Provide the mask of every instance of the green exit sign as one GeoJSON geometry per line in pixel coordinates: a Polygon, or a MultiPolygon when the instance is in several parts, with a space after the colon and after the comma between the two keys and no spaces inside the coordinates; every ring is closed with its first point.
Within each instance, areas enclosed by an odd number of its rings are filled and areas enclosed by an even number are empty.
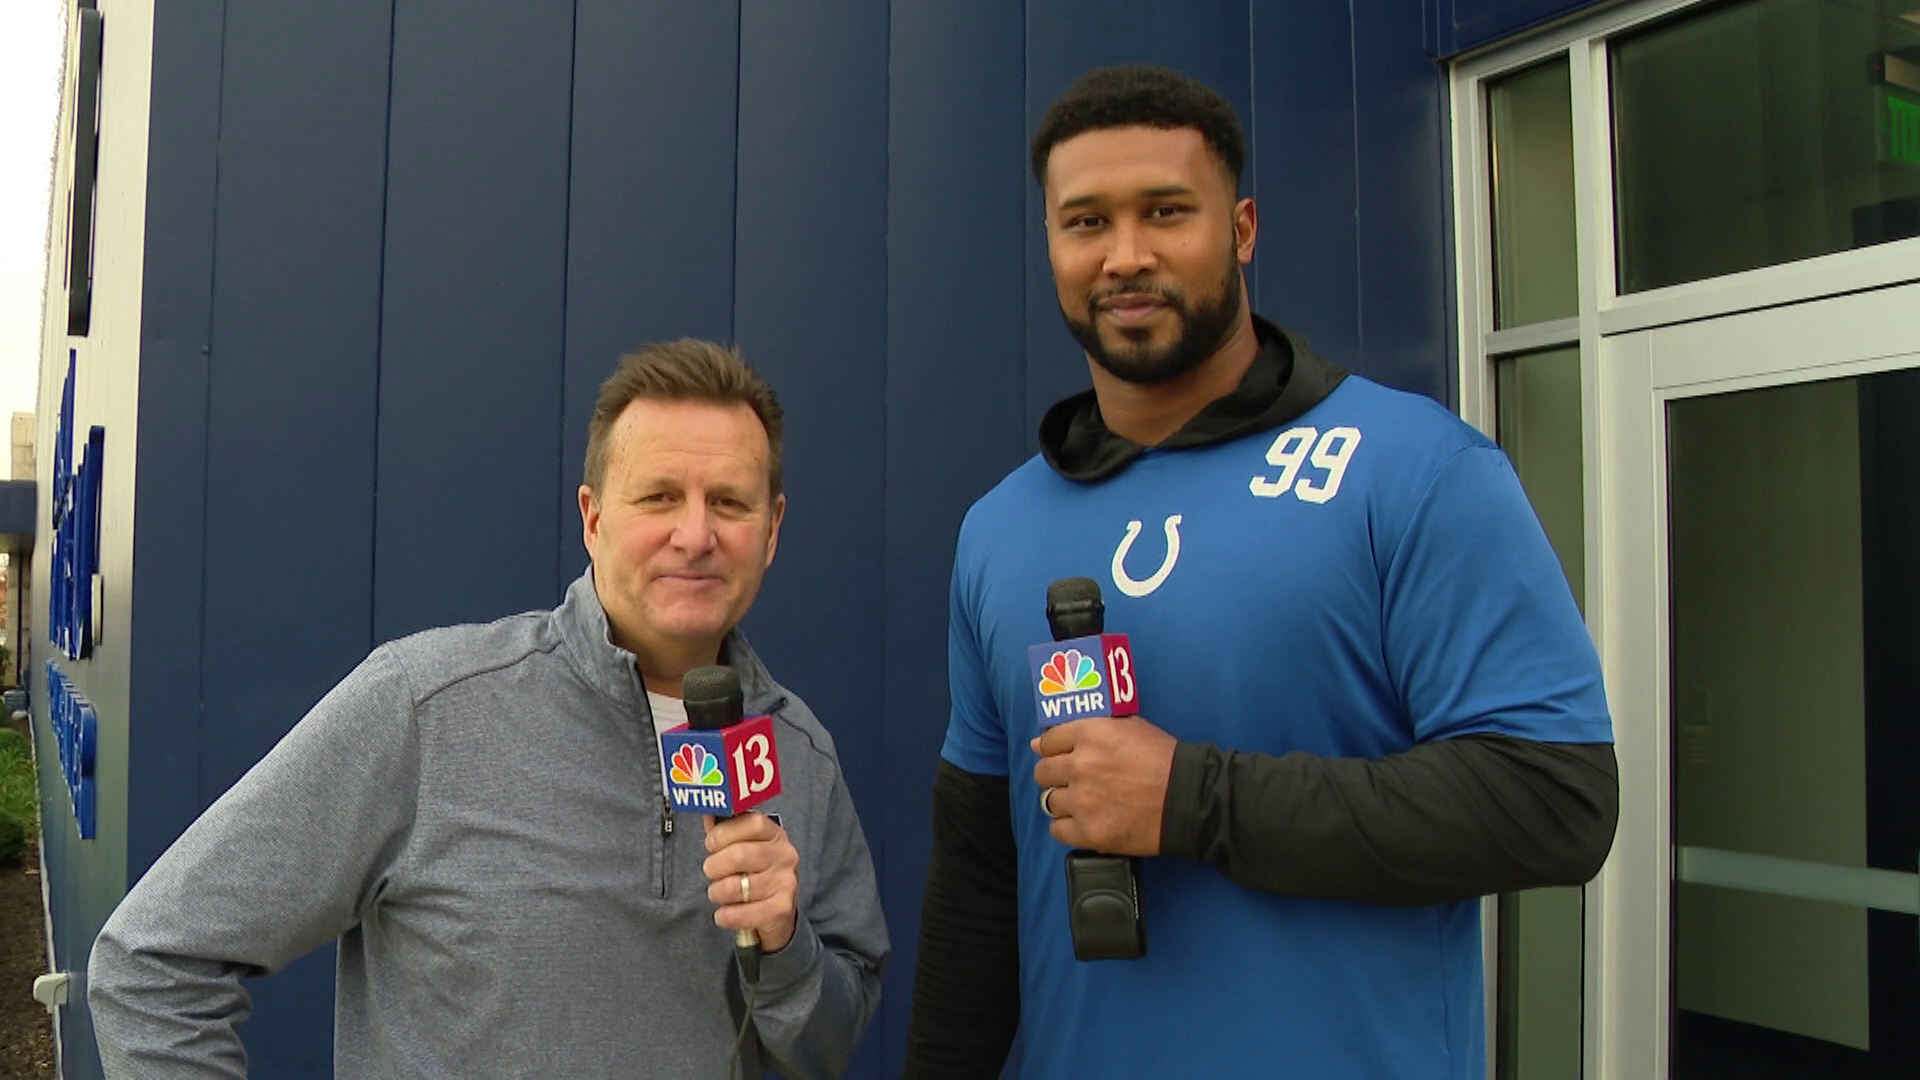
{"type": "Polygon", "coordinates": [[[1877,96],[1881,104],[1878,127],[1878,143],[1879,159],[1884,162],[1920,169],[1920,102],[1895,93],[1882,90],[1877,96]]]}

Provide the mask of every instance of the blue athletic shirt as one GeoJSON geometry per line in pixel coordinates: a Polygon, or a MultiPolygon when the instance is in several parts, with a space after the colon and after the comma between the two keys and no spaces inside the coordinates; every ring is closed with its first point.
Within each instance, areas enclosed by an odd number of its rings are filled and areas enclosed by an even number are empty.
{"type": "Polygon", "coordinates": [[[1210,446],[1145,453],[1117,474],[1094,484],[1063,479],[1035,456],[975,504],[961,528],[952,587],[949,653],[952,711],[942,757],[969,773],[1006,776],[1018,854],[1023,1074],[1030,1077],[1237,1076],[1483,1080],[1486,1074],[1479,905],[1472,900],[1413,909],[1288,897],[1244,889],[1210,866],[1180,858],[1142,859],[1141,888],[1149,951],[1138,961],[1075,960],[1066,918],[1065,847],[1051,838],[1037,798],[1029,740],[1039,733],[1026,647],[1050,640],[1044,591],[1057,578],[1087,575],[1102,584],[1108,632],[1130,635],[1142,716],[1180,739],[1246,751],[1382,758],[1426,741],[1484,732],[1571,744],[1613,741],[1597,658],[1557,560],[1503,452],[1437,403],[1351,376],[1292,423],[1210,446]]]}

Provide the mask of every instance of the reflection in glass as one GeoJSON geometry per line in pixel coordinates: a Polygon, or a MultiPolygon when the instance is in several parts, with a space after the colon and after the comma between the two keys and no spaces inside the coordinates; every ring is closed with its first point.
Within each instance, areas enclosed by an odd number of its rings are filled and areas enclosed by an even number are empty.
{"type": "Polygon", "coordinates": [[[1616,39],[1611,44],[1619,292],[1630,293],[1920,235],[1920,21],[1904,17],[1920,6],[1915,0],[1745,0],[1708,6],[1616,39]]]}
{"type": "Polygon", "coordinates": [[[1571,345],[1502,359],[1497,364],[1498,440],[1510,459],[1560,561],[1574,595],[1584,611],[1584,501],[1581,390],[1578,346],[1571,345]]]}
{"type": "Polygon", "coordinates": [[[1575,316],[1578,311],[1570,79],[1567,58],[1561,57],[1487,84],[1491,156],[1495,326],[1503,328],[1575,316]]]}
{"type": "MultiPolygon", "coordinates": [[[[1500,1080],[1577,1080],[1581,1077],[1583,1002],[1583,891],[1578,888],[1552,888],[1502,895],[1499,905],[1495,1071],[1500,1080]]],[[[1570,346],[1500,359],[1497,367],[1498,435],[1559,558],[1575,596],[1584,609],[1584,519],[1581,390],[1578,346],[1570,346]]]]}
{"type": "Polygon", "coordinates": [[[1920,1040],[1912,1030],[1920,995],[1920,949],[1913,915],[1878,909],[1874,884],[1905,881],[1919,903],[1920,728],[1915,722],[1912,657],[1920,652],[1920,372],[1904,372],[1681,400],[1668,410],[1672,795],[1676,882],[1672,925],[1673,1078],[1920,1076],[1920,1040]],[[1805,889],[1821,881],[1831,897],[1807,900],[1805,889]]]}

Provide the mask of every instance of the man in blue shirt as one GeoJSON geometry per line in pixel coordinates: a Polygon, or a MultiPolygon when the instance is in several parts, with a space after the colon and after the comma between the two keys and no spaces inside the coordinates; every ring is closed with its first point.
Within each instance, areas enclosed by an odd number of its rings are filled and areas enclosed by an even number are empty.
{"type": "Polygon", "coordinates": [[[1233,110],[1214,91],[1162,68],[1124,67],[1091,71],[1053,105],[1033,139],[1033,169],[1044,190],[1049,254],[1063,316],[1088,358],[1093,389],[1058,403],[1041,422],[1041,450],[969,511],[956,552],[950,623],[952,713],[935,789],[934,848],[924,905],[907,1075],[996,1076],[1020,1027],[1027,1076],[1275,1075],[1479,1080],[1486,1075],[1478,896],[1590,879],[1607,855],[1618,809],[1612,734],[1597,658],[1555,557],[1503,453],[1437,404],[1348,374],[1249,309],[1242,268],[1254,255],[1257,209],[1236,193],[1245,152],[1233,110]],[[1140,714],[1042,726],[1026,647],[1048,641],[1047,584],[1077,575],[1106,583],[1106,630],[1130,635],[1140,714]],[[1062,862],[1073,849],[1137,858],[1149,948],[1135,960],[1076,960],[1062,862]]]}

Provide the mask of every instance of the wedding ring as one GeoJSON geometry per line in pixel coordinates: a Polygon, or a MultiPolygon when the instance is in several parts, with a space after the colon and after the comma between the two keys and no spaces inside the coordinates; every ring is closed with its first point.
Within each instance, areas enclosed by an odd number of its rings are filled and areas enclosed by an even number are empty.
{"type": "Polygon", "coordinates": [[[743,872],[739,875],[739,879],[741,898],[742,903],[750,902],[751,898],[749,879],[749,875],[743,872]]]}
{"type": "Polygon", "coordinates": [[[1041,808],[1044,814],[1050,818],[1056,817],[1050,806],[1050,799],[1057,789],[1054,787],[1048,787],[1043,789],[1039,796],[1041,808]]]}

